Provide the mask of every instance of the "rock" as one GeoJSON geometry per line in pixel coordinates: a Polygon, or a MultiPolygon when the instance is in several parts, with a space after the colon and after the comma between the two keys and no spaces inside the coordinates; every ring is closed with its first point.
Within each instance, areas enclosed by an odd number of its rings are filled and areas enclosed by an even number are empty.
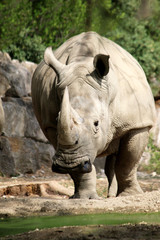
{"type": "Polygon", "coordinates": [[[3,76],[3,73],[2,75],[0,71],[0,134],[1,134],[3,129],[5,120],[3,106],[2,107],[2,102],[1,97],[5,95],[6,92],[10,87],[8,80],[3,76]]]}
{"type": "Polygon", "coordinates": [[[0,72],[0,97],[1,97],[5,96],[5,94],[8,89],[10,89],[10,87],[8,79],[0,72]]]}
{"type": "Polygon", "coordinates": [[[21,107],[23,106],[22,103],[21,99],[9,98],[8,98],[4,100],[3,98],[3,106],[5,114],[5,120],[4,129],[5,135],[10,136],[18,136],[22,137],[24,136],[25,126],[25,108],[21,107]]]}
{"type": "Polygon", "coordinates": [[[22,66],[26,68],[31,74],[32,76],[34,72],[37,66],[38,65],[34,63],[29,61],[24,61],[20,62],[16,59],[13,59],[12,62],[15,66],[17,65],[18,66],[22,66]]]}
{"type": "Polygon", "coordinates": [[[29,97],[31,90],[31,79],[34,71],[37,65],[33,63],[26,61],[21,63],[17,60],[12,60],[7,53],[0,52],[0,97],[3,96],[2,101],[3,107],[0,113],[0,120],[4,120],[0,121],[0,130],[1,130],[1,125],[4,125],[3,129],[4,135],[0,137],[0,174],[8,176],[13,176],[19,174],[34,173],[43,166],[48,166],[50,169],[52,162],[52,157],[54,154],[54,149],[48,142],[41,130],[33,112],[32,103],[31,97],[29,97]],[[5,114],[5,122],[2,115],[5,114]]]}
{"type": "Polygon", "coordinates": [[[50,167],[51,167],[52,161],[52,156],[54,155],[54,151],[53,147],[49,144],[46,144],[41,142],[37,142],[29,138],[15,137],[8,137],[2,136],[0,140],[0,160],[1,158],[0,167],[0,173],[9,176],[13,176],[21,173],[25,174],[26,173],[34,173],[44,165],[50,167]]]}
{"type": "Polygon", "coordinates": [[[15,169],[15,165],[14,160],[12,156],[11,149],[9,142],[3,137],[1,137],[0,140],[0,174],[3,175],[9,176],[13,176],[15,172],[14,169],[15,169]]]}
{"type": "Polygon", "coordinates": [[[30,138],[34,139],[37,141],[48,142],[41,130],[37,121],[34,114],[32,106],[32,101],[30,97],[24,98],[13,98],[7,97],[3,99],[3,106],[5,114],[5,119],[4,129],[3,131],[5,132],[6,136],[10,136],[12,137],[16,136],[30,138]]]}
{"type": "Polygon", "coordinates": [[[4,52],[1,52],[0,50],[0,63],[1,61],[4,62],[4,61],[7,62],[11,62],[11,58],[8,53],[4,52]]]}
{"type": "MultiPolygon", "coordinates": [[[[20,62],[17,60],[12,60],[12,62],[15,66],[22,67],[23,67],[28,70],[31,75],[31,78],[32,78],[34,72],[37,66],[38,65],[34,63],[29,61],[24,61],[20,62]]],[[[30,78],[29,81],[26,81],[25,84],[26,89],[29,96],[31,93],[31,80],[30,78]]]]}
{"type": "Polygon", "coordinates": [[[152,177],[156,177],[157,175],[157,173],[156,172],[152,172],[151,175],[152,177]]]}
{"type": "Polygon", "coordinates": [[[30,91],[31,78],[31,74],[27,69],[22,66],[18,65],[16,66],[11,62],[0,62],[0,72],[8,81],[11,87],[7,92],[7,94],[5,95],[12,97],[20,97],[27,96],[30,91]]]}
{"type": "Polygon", "coordinates": [[[34,63],[29,61],[24,61],[20,64],[23,66],[31,73],[31,77],[32,76],[37,66],[38,65],[34,63]]]}

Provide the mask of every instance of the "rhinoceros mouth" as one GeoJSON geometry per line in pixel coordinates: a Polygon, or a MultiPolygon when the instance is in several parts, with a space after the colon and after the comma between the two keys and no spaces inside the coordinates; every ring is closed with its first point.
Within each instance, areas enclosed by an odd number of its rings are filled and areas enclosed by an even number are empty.
{"type": "Polygon", "coordinates": [[[63,158],[59,156],[58,158],[56,155],[53,158],[52,170],[53,172],[62,173],[68,173],[75,172],[84,173],[88,173],[92,171],[92,165],[90,160],[88,156],[82,157],[77,158],[73,160],[73,159],[67,161],[63,158]]]}

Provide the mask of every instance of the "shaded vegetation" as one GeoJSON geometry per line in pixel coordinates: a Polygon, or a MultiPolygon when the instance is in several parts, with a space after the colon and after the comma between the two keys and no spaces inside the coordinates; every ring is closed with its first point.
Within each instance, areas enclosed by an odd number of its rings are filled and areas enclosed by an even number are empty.
{"type": "Polygon", "coordinates": [[[160,38],[160,2],[157,0],[106,0],[99,1],[93,0],[66,0],[59,0],[55,1],[51,0],[2,0],[0,4],[0,50],[8,52],[12,58],[17,58],[20,60],[29,60],[38,63],[42,58],[44,50],[47,46],[51,45],[54,49],[56,48],[69,38],[84,31],[94,31],[113,40],[130,52],[141,64],[147,76],[152,88],[154,95],[158,94],[158,89],[160,78],[159,74],[160,70],[160,46],[159,42],[160,38]]]}
{"type": "Polygon", "coordinates": [[[160,175],[160,148],[155,145],[153,140],[150,136],[147,150],[150,154],[150,158],[149,163],[148,165],[144,165],[143,168],[143,170],[148,172],[149,173],[155,172],[160,175]]]}

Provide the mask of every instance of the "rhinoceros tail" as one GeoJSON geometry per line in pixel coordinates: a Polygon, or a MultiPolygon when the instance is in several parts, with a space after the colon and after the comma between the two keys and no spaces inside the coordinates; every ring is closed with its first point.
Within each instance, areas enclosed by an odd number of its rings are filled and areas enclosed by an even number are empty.
{"type": "Polygon", "coordinates": [[[59,75],[62,70],[63,69],[64,69],[66,65],[61,63],[61,62],[57,60],[53,53],[52,48],[53,47],[50,47],[46,48],[46,49],[44,53],[44,60],[47,65],[54,69],[55,72],[59,75]]]}

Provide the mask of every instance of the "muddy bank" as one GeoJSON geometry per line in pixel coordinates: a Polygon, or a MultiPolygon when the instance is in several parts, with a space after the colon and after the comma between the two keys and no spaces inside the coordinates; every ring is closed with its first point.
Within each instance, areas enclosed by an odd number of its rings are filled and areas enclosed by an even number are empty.
{"type": "Polygon", "coordinates": [[[140,240],[145,239],[143,240],[159,239],[160,233],[160,226],[156,225],[136,224],[135,225],[127,224],[128,225],[114,226],[106,226],[102,225],[96,226],[89,226],[65,227],[49,229],[39,230],[38,229],[34,231],[28,233],[22,234],[20,234],[13,236],[1,238],[1,240],[3,239],[8,240],[41,240],[47,239],[48,240],[69,240],[67,239],[74,240],[101,240],[105,239],[110,240],[123,239],[128,240],[135,239],[140,240]]]}

